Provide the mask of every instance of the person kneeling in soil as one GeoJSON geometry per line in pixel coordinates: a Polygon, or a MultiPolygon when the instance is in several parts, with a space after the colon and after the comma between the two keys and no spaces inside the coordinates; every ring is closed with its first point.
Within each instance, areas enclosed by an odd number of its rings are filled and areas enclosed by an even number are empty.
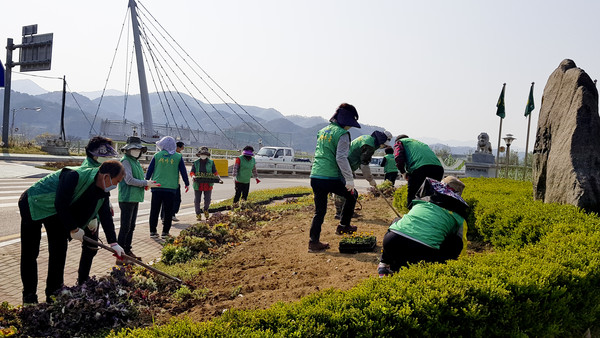
{"type": "Polygon", "coordinates": [[[421,261],[432,262],[445,262],[450,259],[455,259],[466,249],[466,219],[468,211],[468,206],[461,196],[465,185],[455,177],[449,175],[441,182],[428,178],[424,181],[413,201],[413,207],[404,217],[395,219],[384,237],[382,254],[377,273],[382,277],[398,271],[401,267],[421,261]]]}

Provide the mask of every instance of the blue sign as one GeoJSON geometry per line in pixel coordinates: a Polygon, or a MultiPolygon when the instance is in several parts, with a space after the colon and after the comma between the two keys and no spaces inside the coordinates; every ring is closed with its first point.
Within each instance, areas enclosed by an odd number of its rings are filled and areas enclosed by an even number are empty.
{"type": "Polygon", "coordinates": [[[4,87],[5,85],[5,72],[4,67],[1,61],[0,62],[0,87],[4,87]]]}

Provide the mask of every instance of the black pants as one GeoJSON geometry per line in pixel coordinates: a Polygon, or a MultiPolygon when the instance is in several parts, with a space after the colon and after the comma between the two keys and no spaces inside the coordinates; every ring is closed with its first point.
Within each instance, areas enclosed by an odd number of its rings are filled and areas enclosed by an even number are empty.
{"type": "Polygon", "coordinates": [[[48,272],[45,292],[47,299],[62,287],[64,282],[64,270],[68,245],[68,236],[67,231],[60,223],[56,215],[35,221],[32,220],[27,198],[27,192],[24,192],[21,196],[18,203],[21,216],[21,260],[20,264],[21,276],[23,287],[23,301],[29,303],[37,302],[37,289],[38,281],[37,260],[39,253],[43,223],[47,233],[49,255],[48,264],[48,272]]]}
{"type": "Polygon", "coordinates": [[[410,209],[412,206],[412,202],[414,199],[417,192],[427,177],[440,181],[443,179],[444,171],[443,166],[433,165],[426,165],[418,168],[408,175],[407,186],[407,207],[410,209]]]}
{"type": "Polygon", "coordinates": [[[346,200],[344,204],[341,216],[340,224],[345,225],[350,225],[352,215],[356,204],[357,196],[356,189],[352,192],[348,191],[343,180],[334,180],[311,178],[311,185],[314,195],[315,212],[310,229],[310,242],[318,242],[320,239],[321,228],[327,211],[327,206],[328,194],[331,193],[344,197],[346,200]]]}
{"type": "MultiPolygon", "coordinates": [[[[99,249],[98,246],[88,243],[84,241],[82,244],[82,251],[81,253],[78,271],[78,277],[77,282],[79,286],[89,279],[89,275],[92,267],[93,260],[99,249]]],[[[85,235],[89,238],[93,240],[98,241],[98,234],[100,225],[100,221],[98,219],[98,228],[93,232],[87,228],[84,229],[85,235]]]]}
{"type": "Polygon", "coordinates": [[[449,258],[440,250],[432,248],[408,238],[395,233],[391,231],[388,231],[383,238],[383,247],[381,261],[383,263],[389,264],[392,271],[396,272],[402,267],[422,261],[431,262],[444,262],[449,258]]]}
{"type": "MultiPolygon", "coordinates": [[[[177,189],[175,192],[175,196],[173,200],[173,203],[172,216],[175,216],[179,211],[181,203],[182,200],[181,195],[180,185],[178,185],[177,189]]],[[[160,216],[161,219],[164,220],[164,209],[161,209],[160,216]]]]}
{"type": "Polygon", "coordinates": [[[389,173],[385,173],[384,180],[387,180],[391,182],[393,186],[394,184],[395,186],[395,182],[398,176],[398,172],[387,172],[389,173]]]}
{"type": "MultiPolygon", "coordinates": [[[[173,215],[172,211],[173,209],[173,200],[176,194],[174,190],[158,189],[152,190],[151,205],[149,222],[150,226],[150,233],[156,233],[157,231],[158,220],[161,209],[165,209],[164,210],[165,215],[173,215]]],[[[168,234],[172,224],[172,217],[164,217],[163,223],[163,227],[162,234],[168,234]]]]}
{"type": "Polygon", "coordinates": [[[249,193],[250,183],[243,183],[235,181],[235,194],[234,198],[233,203],[237,203],[240,199],[240,198],[245,201],[247,198],[249,193]]]}
{"type": "Polygon", "coordinates": [[[125,253],[131,253],[132,245],[132,241],[133,235],[136,225],[137,216],[138,212],[139,202],[119,202],[119,206],[121,211],[120,220],[120,228],[118,236],[118,244],[124,249],[125,253]]]}

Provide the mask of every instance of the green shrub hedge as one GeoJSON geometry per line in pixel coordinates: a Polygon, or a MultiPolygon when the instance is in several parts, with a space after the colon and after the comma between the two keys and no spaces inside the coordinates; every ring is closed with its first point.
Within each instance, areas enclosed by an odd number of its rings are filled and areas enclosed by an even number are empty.
{"type": "MultiPolygon", "coordinates": [[[[390,278],[370,278],[348,291],[328,290],[311,295],[293,303],[279,303],[266,310],[252,311],[229,311],[213,321],[204,323],[193,323],[187,320],[175,320],[169,324],[146,329],[124,330],[113,336],[245,336],[340,336],[344,337],[399,336],[564,336],[581,335],[600,320],[600,221],[596,214],[586,214],[576,207],[542,203],[533,201],[531,187],[525,183],[500,179],[465,179],[466,188],[464,197],[472,208],[470,231],[501,249],[493,253],[475,254],[444,264],[419,264],[404,268],[390,278]]],[[[402,209],[406,189],[399,189],[394,198],[396,207],[402,209]]]]}

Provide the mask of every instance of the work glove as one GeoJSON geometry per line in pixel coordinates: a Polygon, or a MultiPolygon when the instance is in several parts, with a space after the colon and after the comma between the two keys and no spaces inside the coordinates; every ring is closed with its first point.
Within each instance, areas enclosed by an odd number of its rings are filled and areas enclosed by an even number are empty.
{"type": "Polygon", "coordinates": [[[70,234],[71,238],[74,239],[78,240],[82,242],[83,242],[83,238],[85,234],[85,233],[82,229],[78,228],[76,229],[71,231],[70,234]]]}
{"type": "Polygon", "coordinates": [[[345,185],[345,188],[349,191],[353,191],[354,189],[354,185],[353,181],[347,181],[345,185]]]}
{"type": "Polygon", "coordinates": [[[87,227],[93,234],[98,228],[98,222],[97,218],[93,218],[87,225],[87,227]]]}
{"type": "Polygon", "coordinates": [[[259,178],[256,178],[256,184],[259,184],[261,181],[259,178]]]}
{"type": "Polygon", "coordinates": [[[161,184],[156,182],[156,181],[155,181],[150,180],[146,181],[146,187],[151,188],[156,187],[160,187],[161,185],[161,184]]]}
{"type": "Polygon", "coordinates": [[[186,194],[189,190],[189,186],[185,186],[185,192],[186,194]]]}
{"type": "Polygon", "coordinates": [[[369,184],[373,187],[376,187],[377,185],[376,181],[373,179],[370,181],[369,180],[369,184]]]}
{"type": "Polygon", "coordinates": [[[110,244],[111,248],[115,251],[114,257],[115,255],[117,258],[122,260],[123,259],[122,255],[126,253],[125,252],[123,248],[117,243],[112,243],[110,244]]]}

